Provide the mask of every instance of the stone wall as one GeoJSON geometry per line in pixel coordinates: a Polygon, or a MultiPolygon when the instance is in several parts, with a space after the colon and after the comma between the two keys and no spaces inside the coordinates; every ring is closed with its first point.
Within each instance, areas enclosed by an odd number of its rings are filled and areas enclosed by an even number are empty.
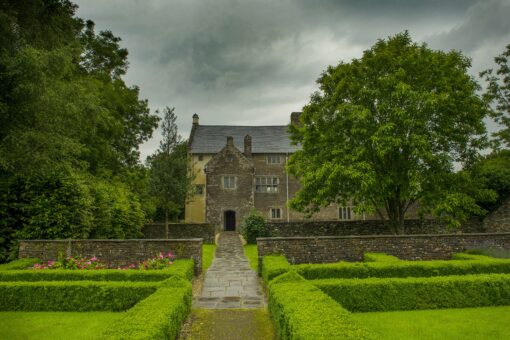
{"type": "MultiPolygon", "coordinates": [[[[294,222],[274,222],[268,221],[266,226],[272,237],[295,237],[318,236],[336,236],[359,235],[384,235],[391,234],[389,226],[386,221],[378,220],[368,220],[340,221],[316,221],[294,222]]],[[[405,221],[405,234],[441,234],[464,233],[482,233],[486,231],[481,220],[476,217],[464,223],[460,229],[453,229],[447,228],[444,224],[439,221],[431,219],[411,219],[405,221]]]]}
{"type": "Polygon", "coordinates": [[[259,265],[263,255],[276,254],[284,254],[291,264],[305,263],[323,263],[336,262],[341,260],[350,261],[361,261],[365,252],[380,252],[396,256],[401,259],[408,260],[423,260],[450,259],[453,253],[462,252],[467,249],[482,248],[510,249],[510,233],[494,233],[490,234],[475,233],[471,234],[418,235],[391,236],[387,235],[357,236],[327,237],[258,238],[257,243],[259,258],[259,265]]]}
{"type": "Polygon", "coordinates": [[[19,246],[19,258],[38,258],[45,261],[50,260],[55,260],[63,256],[76,256],[91,257],[95,256],[113,267],[124,266],[136,262],[142,261],[161,252],[165,253],[170,252],[176,256],[176,259],[194,259],[195,274],[201,273],[202,263],[202,239],[181,239],[177,240],[173,239],[158,240],[150,239],[132,239],[128,240],[21,240],[19,246]]]}
{"type": "Polygon", "coordinates": [[[204,243],[209,244],[213,244],[215,240],[215,229],[213,225],[204,223],[170,223],[167,230],[164,223],[153,223],[151,224],[147,224],[142,228],[143,238],[148,239],[179,239],[202,238],[204,243]]]}
{"type": "Polygon", "coordinates": [[[502,203],[500,207],[494,211],[487,215],[483,222],[484,226],[488,232],[503,232],[510,231],[510,197],[507,197],[502,203]]]}

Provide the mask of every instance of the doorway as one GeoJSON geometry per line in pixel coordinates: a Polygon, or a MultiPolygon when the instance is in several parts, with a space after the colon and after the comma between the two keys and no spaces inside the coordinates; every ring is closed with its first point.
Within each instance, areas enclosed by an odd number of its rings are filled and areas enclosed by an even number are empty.
{"type": "Polygon", "coordinates": [[[236,215],[235,211],[229,210],[224,212],[224,230],[227,231],[235,231],[236,229],[236,215]]]}

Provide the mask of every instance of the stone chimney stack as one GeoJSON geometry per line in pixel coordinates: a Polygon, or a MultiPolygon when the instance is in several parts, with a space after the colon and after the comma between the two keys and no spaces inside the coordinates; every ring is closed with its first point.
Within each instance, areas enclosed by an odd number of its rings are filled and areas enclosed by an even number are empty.
{"type": "Polygon", "coordinates": [[[199,124],[199,118],[198,114],[195,113],[193,116],[193,121],[192,119],[193,125],[194,126],[200,125],[199,124]]]}
{"type": "Polygon", "coordinates": [[[244,155],[247,157],[251,157],[252,155],[252,139],[250,135],[246,135],[244,138],[244,155]]]}
{"type": "Polygon", "coordinates": [[[290,118],[291,123],[292,125],[301,126],[300,117],[302,113],[303,112],[292,112],[290,118]]]}
{"type": "Polygon", "coordinates": [[[232,136],[228,136],[227,139],[227,146],[234,146],[233,138],[232,136]]]}

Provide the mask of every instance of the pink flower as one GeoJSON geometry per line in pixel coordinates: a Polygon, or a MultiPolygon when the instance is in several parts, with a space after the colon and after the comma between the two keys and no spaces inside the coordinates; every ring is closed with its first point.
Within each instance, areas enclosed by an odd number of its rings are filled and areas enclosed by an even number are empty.
{"type": "Polygon", "coordinates": [[[164,257],[163,253],[160,253],[159,256],[160,259],[163,259],[164,257]]]}
{"type": "Polygon", "coordinates": [[[91,258],[90,261],[96,261],[99,259],[95,256],[91,258]]]}

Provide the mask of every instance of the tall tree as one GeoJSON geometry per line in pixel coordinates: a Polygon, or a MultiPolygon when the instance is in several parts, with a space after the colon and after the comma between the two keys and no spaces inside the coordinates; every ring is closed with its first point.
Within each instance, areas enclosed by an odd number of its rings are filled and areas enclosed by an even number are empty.
{"type": "Polygon", "coordinates": [[[495,110],[490,114],[503,128],[495,133],[496,141],[497,146],[503,144],[506,148],[510,147],[510,64],[509,60],[510,56],[510,43],[504,52],[495,58],[495,63],[497,64],[497,68],[495,72],[491,68],[480,73],[480,76],[484,78],[487,82],[487,89],[483,97],[490,103],[495,103],[495,110]]]}
{"type": "Polygon", "coordinates": [[[402,233],[406,211],[414,204],[420,201],[422,208],[448,218],[452,224],[457,223],[459,215],[451,217],[451,212],[461,208],[480,212],[473,199],[465,191],[457,190],[455,183],[463,180],[454,174],[454,162],[462,164],[473,158],[486,141],[483,119],[488,112],[484,101],[475,93],[480,87],[467,73],[471,61],[457,51],[445,52],[432,50],[425,44],[419,45],[413,42],[409,34],[404,32],[384,40],[380,40],[359,59],[329,67],[318,80],[320,90],[312,95],[309,103],[305,106],[298,126],[290,126],[292,142],[301,144],[303,148],[291,157],[288,169],[301,180],[302,188],[291,201],[292,208],[311,213],[333,202],[341,203],[352,202],[359,211],[376,211],[381,218],[389,220],[393,233],[402,233]]]}
{"type": "Polygon", "coordinates": [[[192,175],[188,166],[187,149],[187,143],[181,139],[177,130],[175,109],[167,107],[164,110],[164,117],[161,125],[163,138],[158,149],[155,154],[148,158],[148,162],[150,169],[150,190],[152,194],[156,199],[158,208],[164,212],[166,229],[170,219],[176,219],[184,207],[185,200],[191,188],[192,175]]]}

